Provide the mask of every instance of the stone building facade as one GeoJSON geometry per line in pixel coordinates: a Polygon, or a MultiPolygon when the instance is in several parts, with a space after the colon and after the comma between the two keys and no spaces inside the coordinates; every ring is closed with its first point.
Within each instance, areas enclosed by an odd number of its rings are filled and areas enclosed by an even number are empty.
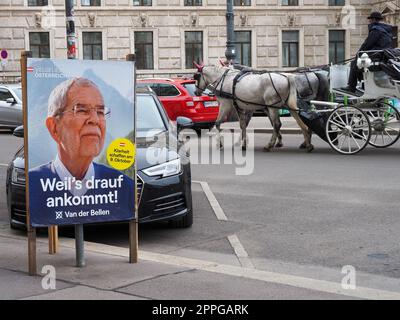
{"type": "MultiPolygon", "coordinates": [[[[123,59],[129,53],[147,53],[146,57],[142,56],[138,57],[147,69],[138,70],[141,76],[155,76],[159,77],[193,73],[190,60],[194,51],[201,51],[200,56],[204,62],[212,64],[224,57],[226,42],[226,0],[75,0],[75,17],[77,36],[78,55],[80,59],[89,57],[112,60],[123,59]]],[[[334,56],[349,58],[355,53],[367,34],[367,17],[373,8],[378,9],[386,15],[389,23],[399,26],[400,20],[399,16],[400,1],[358,0],[235,0],[235,30],[240,41],[241,57],[254,68],[283,70],[297,66],[315,66],[330,63],[334,56]]],[[[21,50],[31,50],[37,55],[54,58],[66,58],[66,46],[64,0],[0,0],[0,49],[7,49],[9,56],[2,72],[3,80],[12,80],[20,75],[19,59],[21,50]],[[49,6],[39,6],[47,2],[49,6]]]]}

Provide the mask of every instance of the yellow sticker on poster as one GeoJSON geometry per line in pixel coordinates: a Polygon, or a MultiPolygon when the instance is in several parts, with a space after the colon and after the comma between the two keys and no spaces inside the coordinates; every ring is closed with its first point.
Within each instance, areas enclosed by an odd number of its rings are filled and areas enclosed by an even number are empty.
{"type": "Polygon", "coordinates": [[[107,149],[107,160],[109,165],[115,169],[120,170],[126,170],[134,164],[135,158],[136,148],[134,144],[130,140],[123,138],[118,138],[109,145],[107,149]]]}

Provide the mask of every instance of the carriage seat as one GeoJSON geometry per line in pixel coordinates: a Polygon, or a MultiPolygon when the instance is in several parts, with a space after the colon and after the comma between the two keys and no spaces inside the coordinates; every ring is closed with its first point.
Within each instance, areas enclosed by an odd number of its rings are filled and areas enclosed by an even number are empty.
{"type": "Polygon", "coordinates": [[[388,49],[377,51],[373,51],[367,52],[373,64],[369,67],[369,71],[374,72],[378,72],[382,71],[390,75],[393,79],[400,80],[400,74],[398,75],[400,68],[400,48],[395,49],[388,49]]]}
{"type": "Polygon", "coordinates": [[[374,75],[374,81],[377,86],[383,88],[393,88],[393,85],[391,81],[392,79],[390,76],[381,69],[381,71],[375,71],[373,77],[374,75]]]}

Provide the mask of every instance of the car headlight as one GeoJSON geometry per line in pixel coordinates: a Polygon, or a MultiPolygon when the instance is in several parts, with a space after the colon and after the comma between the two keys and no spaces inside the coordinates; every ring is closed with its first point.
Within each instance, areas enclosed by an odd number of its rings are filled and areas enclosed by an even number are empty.
{"type": "Polygon", "coordinates": [[[147,175],[150,176],[159,176],[166,177],[179,174],[181,171],[181,163],[180,159],[176,159],[165,163],[148,168],[142,171],[147,175]]]}
{"type": "Polygon", "coordinates": [[[14,166],[11,177],[12,183],[17,184],[24,184],[26,183],[25,170],[19,168],[15,168],[14,166]]]}

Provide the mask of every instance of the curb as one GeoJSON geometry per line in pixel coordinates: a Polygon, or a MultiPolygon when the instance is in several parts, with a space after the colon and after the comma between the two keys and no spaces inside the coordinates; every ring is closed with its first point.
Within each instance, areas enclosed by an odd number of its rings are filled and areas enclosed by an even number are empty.
{"type": "MultiPolygon", "coordinates": [[[[194,258],[190,258],[146,251],[141,251],[139,260],[151,262],[156,264],[163,268],[163,265],[169,265],[188,269],[188,271],[195,270],[242,279],[262,282],[267,285],[271,283],[277,285],[289,286],[292,290],[303,289],[317,291],[317,292],[349,297],[360,299],[383,300],[400,300],[400,292],[368,287],[357,286],[356,290],[350,290],[343,288],[342,284],[331,280],[325,280],[290,274],[281,273],[272,271],[218,263],[211,261],[194,258]]],[[[86,250],[90,253],[129,258],[129,249],[85,241],[86,250]]],[[[91,284],[82,284],[78,281],[63,277],[58,280],[67,282],[71,282],[76,286],[83,285],[99,290],[105,290],[100,286],[95,286],[91,284]]],[[[63,238],[59,246],[71,249],[75,248],[75,243],[74,239],[67,239],[63,238]]],[[[26,241],[26,237],[10,235],[0,229],[0,236],[5,238],[22,240],[26,241]]],[[[47,241],[44,239],[39,239],[38,243],[46,246],[47,241]]],[[[72,271],[68,273],[73,276],[74,271],[77,267],[70,267],[72,271]]],[[[162,275],[177,274],[166,272],[162,275]]],[[[21,270],[11,270],[14,271],[21,272],[21,270]]]]}

